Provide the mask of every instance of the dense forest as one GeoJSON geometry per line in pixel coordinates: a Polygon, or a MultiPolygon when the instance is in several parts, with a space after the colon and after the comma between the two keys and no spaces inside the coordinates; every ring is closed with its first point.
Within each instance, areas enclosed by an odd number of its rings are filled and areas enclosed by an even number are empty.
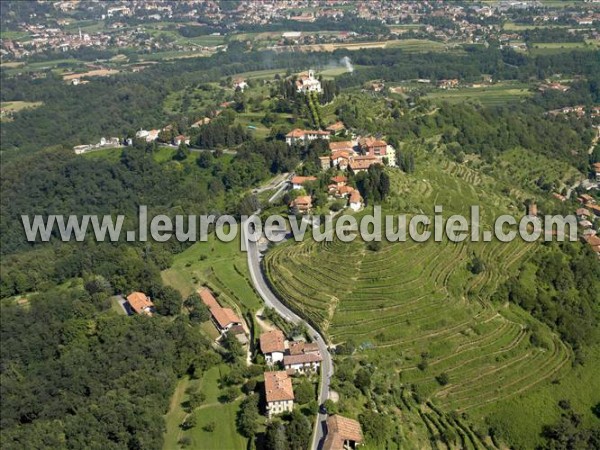
{"type": "Polygon", "coordinates": [[[222,359],[210,349],[208,339],[183,316],[173,321],[160,318],[120,316],[110,312],[108,300],[111,290],[91,280],[82,287],[48,291],[30,298],[26,306],[1,304],[2,324],[0,331],[2,342],[1,425],[3,448],[30,450],[36,448],[71,449],[161,449],[164,428],[163,415],[167,409],[177,377],[187,373],[198,377],[204,370],[222,359]]]}

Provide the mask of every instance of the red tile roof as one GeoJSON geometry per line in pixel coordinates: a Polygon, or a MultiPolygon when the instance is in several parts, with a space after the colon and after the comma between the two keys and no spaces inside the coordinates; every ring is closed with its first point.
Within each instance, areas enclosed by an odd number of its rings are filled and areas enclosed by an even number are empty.
{"type": "Polygon", "coordinates": [[[301,341],[291,342],[289,348],[289,353],[292,355],[297,355],[314,352],[319,352],[318,344],[314,343],[308,343],[301,341]]]}
{"type": "Polygon", "coordinates": [[[353,441],[357,443],[363,443],[363,438],[362,431],[359,423],[355,420],[336,415],[332,415],[327,418],[327,435],[323,446],[323,450],[344,450],[344,441],[353,441]]]}
{"type": "Polygon", "coordinates": [[[284,366],[299,364],[305,364],[317,362],[321,362],[323,359],[320,353],[302,353],[304,354],[292,355],[284,355],[284,366]]]}
{"type": "Polygon", "coordinates": [[[277,371],[273,372],[264,372],[266,401],[270,402],[291,400],[295,399],[291,380],[286,371],[277,371]]]}
{"type": "Polygon", "coordinates": [[[297,185],[301,185],[307,182],[317,181],[317,178],[313,176],[293,176],[291,180],[292,184],[297,185]]]}
{"type": "Polygon", "coordinates": [[[224,328],[231,324],[238,324],[242,322],[238,317],[233,311],[232,309],[228,308],[222,308],[211,308],[211,313],[214,318],[217,322],[221,328],[224,328]]]}
{"type": "Polygon", "coordinates": [[[355,170],[368,169],[371,165],[380,163],[378,158],[373,156],[365,156],[361,157],[356,157],[350,164],[350,169],[355,170]]]}
{"type": "Polygon", "coordinates": [[[345,129],[343,122],[339,121],[335,123],[330,125],[325,129],[332,132],[337,132],[345,129]]]}
{"type": "Polygon", "coordinates": [[[352,141],[342,141],[340,142],[330,142],[329,144],[329,148],[331,151],[342,150],[352,150],[354,146],[352,141]]]}
{"type": "Polygon", "coordinates": [[[263,354],[266,354],[276,352],[285,352],[285,337],[282,331],[277,329],[266,333],[262,333],[260,336],[260,348],[263,354]]]}
{"type": "Polygon", "coordinates": [[[203,302],[209,309],[216,308],[220,308],[220,305],[214,297],[209,289],[205,287],[203,287],[197,291],[200,296],[200,297],[203,302]]]}
{"type": "Polygon", "coordinates": [[[362,198],[359,191],[355,189],[355,190],[352,191],[350,195],[350,202],[353,203],[357,203],[361,202],[362,198]]]}
{"type": "Polygon", "coordinates": [[[153,303],[144,293],[140,292],[133,292],[126,298],[129,304],[136,314],[152,314],[151,308],[155,307],[153,303]]]}
{"type": "Polygon", "coordinates": [[[332,177],[331,180],[332,181],[335,183],[346,183],[347,181],[347,177],[343,176],[334,176],[336,177],[332,177]]]}

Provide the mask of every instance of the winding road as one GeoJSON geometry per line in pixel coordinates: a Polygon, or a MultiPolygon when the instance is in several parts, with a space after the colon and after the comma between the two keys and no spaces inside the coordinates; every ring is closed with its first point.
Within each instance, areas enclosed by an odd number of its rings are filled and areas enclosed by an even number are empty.
{"type": "MultiPolygon", "coordinates": [[[[333,374],[332,359],[326,342],[316,329],[306,322],[282,303],[270,288],[261,267],[262,256],[254,239],[249,239],[249,225],[253,218],[260,214],[260,209],[242,224],[242,234],[246,247],[249,271],[253,285],[267,306],[272,308],[282,317],[293,324],[304,323],[313,340],[318,344],[323,360],[321,366],[321,379],[319,395],[319,405],[329,398],[330,379],[333,374]]],[[[326,432],[326,422],[327,414],[318,413],[315,421],[311,445],[311,450],[317,450],[322,445],[326,432]]],[[[288,180],[286,178],[274,195],[268,201],[273,201],[284,189],[288,180]]]]}

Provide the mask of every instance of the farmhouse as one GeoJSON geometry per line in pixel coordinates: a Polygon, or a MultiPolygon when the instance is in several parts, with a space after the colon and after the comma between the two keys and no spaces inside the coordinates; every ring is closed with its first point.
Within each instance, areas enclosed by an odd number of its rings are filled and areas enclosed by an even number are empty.
{"type": "Polygon", "coordinates": [[[190,145],[190,138],[186,136],[182,135],[179,135],[174,138],[173,143],[178,146],[182,144],[190,145]]]}
{"type": "Polygon", "coordinates": [[[127,296],[127,301],[129,305],[134,312],[139,315],[146,315],[151,316],[154,312],[154,305],[150,298],[145,294],[141,292],[134,292],[127,296]]]}
{"type": "Polygon", "coordinates": [[[327,418],[327,435],[323,445],[323,450],[344,450],[355,449],[357,445],[360,445],[364,440],[360,424],[355,420],[338,415],[332,415],[327,418]]]}
{"type": "Polygon", "coordinates": [[[308,72],[300,73],[296,81],[296,86],[298,94],[299,93],[316,92],[321,93],[322,89],[320,81],[314,76],[314,70],[309,70],[308,72]]]}
{"type": "Polygon", "coordinates": [[[311,196],[300,196],[293,200],[290,204],[290,208],[294,214],[308,214],[312,208],[312,200],[311,196]]]}
{"type": "Polygon", "coordinates": [[[277,329],[260,335],[260,348],[265,357],[267,364],[274,364],[272,363],[283,361],[284,355],[286,349],[285,342],[285,337],[282,331],[277,329]]]}
{"type": "Polygon", "coordinates": [[[283,357],[283,361],[285,369],[293,373],[299,373],[303,374],[308,373],[313,373],[317,371],[323,358],[316,343],[308,343],[300,341],[290,343],[288,354],[283,357]]]}
{"type": "Polygon", "coordinates": [[[322,139],[329,140],[330,136],[330,132],[326,131],[316,130],[304,130],[297,128],[286,134],[286,143],[291,146],[297,143],[305,144],[316,139],[322,139]]]}
{"type": "Polygon", "coordinates": [[[213,322],[222,335],[234,327],[243,323],[231,308],[223,308],[217,301],[208,288],[201,288],[198,292],[203,303],[209,308],[213,322]]]}
{"type": "Polygon", "coordinates": [[[283,361],[285,369],[297,374],[315,373],[320,366],[320,364],[323,359],[320,353],[305,353],[307,354],[289,355],[284,356],[283,361]]]}
{"type": "Polygon", "coordinates": [[[264,372],[265,384],[265,394],[267,405],[266,407],[267,415],[270,419],[274,415],[286,412],[290,412],[293,410],[294,398],[293,385],[286,371],[275,371],[273,372],[264,372]]]}
{"type": "Polygon", "coordinates": [[[313,176],[293,176],[291,180],[292,188],[295,189],[302,189],[304,184],[308,182],[312,182],[317,180],[317,178],[313,176]]]}
{"type": "Polygon", "coordinates": [[[459,80],[457,79],[444,79],[438,81],[437,86],[442,89],[448,89],[457,88],[459,84],[459,80]]]}

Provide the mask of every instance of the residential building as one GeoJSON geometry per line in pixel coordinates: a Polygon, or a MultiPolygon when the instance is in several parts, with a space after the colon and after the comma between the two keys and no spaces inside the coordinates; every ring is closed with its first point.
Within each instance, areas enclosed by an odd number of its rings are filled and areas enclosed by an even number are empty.
{"type": "Polygon", "coordinates": [[[330,140],[330,132],[326,131],[316,130],[304,130],[297,128],[286,134],[286,143],[289,145],[293,145],[297,143],[305,144],[316,139],[321,139],[330,140]]]}
{"type": "Polygon", "coordinates": [[[211,119],[207,117],[205,117],[197,121],[193,124],[192,123],[191,128],[198,128],[203,125],[210,123],[211,119]]]}
{"type": "Polygon", "coordinates": [[[154,305],[150,298],[145,294],[141,292],[133,292],[127,296],[127,301],[132,311],[139,315],[145,315],[152,316],[154,312],[154,305]]]}
{"type": "Polygon", "coordinates": [[[353,141],[340,141],[338,142],[330,142],[329,144],[329,148],[332,152],[341,151],[346,151],[350,153],[353,153],[355,144],[353,141]]]}
{"type": "Polygon", "coordinates": [[[186,136],[182,135],[179,135],[174,138],[173,143],[178,146],[182,144],[190,145],[190,138],[186,136]]]}
{"type": "Polygon", "coordinates": [[[290,204],[290,208],[294,214],[308,214],[312,208],[312,200],[311,196],[307,195],[308,196],[300,196],[293,200],[290,204]]]}
{"type": "Polygon", "coordinates": [[[326,422],[327,424],[327,434],[323,446],[323,450],[349,450],[354,449],[364,441],[362,430],[358,421],[335,414],[328,417],[326,422]]]}
{"type": "Polygon", "coordinates": [[[285,350],[286,352],[285,337],[282,331],[278,329],[277,329],[261,334],[259,339],[261,352],[264,354],[267,364],[274,364],[272,363],[283,361],[285,350]]]}
{"type": "Polygon", "coordinates": [[[370,166],[376,164],[381,164],[379,158],[372,156],[360,156],[354,158],[349,165],[351,171],[356,174],[365,171],[367,171],[370,166]]]}
{"type": "Polygon", "coordinates": [[[448,89],[457,88],[459,84],[459,80],[457,79],[444,79],[438,81],[437,86],[442,89],[448,89]]]}
{"type": "Polygon", "coordinates": [[[293,410],[294,400],[294,395],[292,382],[286,371],[276,371],[272,372],[264,372],[265,384],[265,396],[267,405],[266,407],[267,415],[270,419],[275,415],[285,412],[290,412],[293,410]]]}
{"type": "Polygon", "coordinates": [[[372,137],[367,137],[359,139],[359,146],[361,151],[364,155],[382,157],[386,156],[387,147],[387,143],[380,139],[376,139],[372,137]]]}
{"type": "Polygon", "coordinates": [[[308,182],[313,182],[317,180],[317,178],[313,176],[293,176],[291,180],[292,188],[295,189],[302,189],[304,184],[308,182]]]}
{"type": "Polygon", "coordinates": [[[323,156],[319,158],[321,169],[322,171],[328,170],[331,166],[331,157],[329,156],[323,156]]]}
{"type": "Polygon", "coordinates": [[[343,122],[339,121],[326,127],[326,131],[328,131],[333,135],[337,135],[343,133],[346,129],[343,122]]]}
{"type": "Polygon", "coordinates": [[[361,209],[363,205],[363,200],[358,190],[354,189],[351,193],[349,199],[349,205],[352,210],[356,212],[357,211],[361,209]]]}
{"type": "Polygon", "coordinates": [[[231,308],[223,308],[214,297],[208,288],[203,288],[197,291],[204,304],[208,307],[211,314],[212,321],[221,334],[224,334],[235,326],[242,325],[242,321],[231,308]]]}
{"type": "Polygon", "coordinates": [[[592,168],[594,172],[596,180],[600,182],[600,162],[597,162],[592,165],[592,168]]]}
{"type": "Polygon", "coordinates": [[[284,366],[286,370],[299,374],[316,373],[323,359],[321,354],[320,353],[310,353],[294,355],[285,355],[283,359],[284,366]]]}
{"type": "Polygon", "coordinates": [[[236,78],[233,83],[233,86],[235,90],[239,89],[243,92],[246,87],[248,87],[248,85],[246,81],[242,78],[236,78]]]}
{"type": "Polygon", "coordinates": [[[316,92],[321,93],[322,89],[320,81],[314,76],[314,70],[309,70],[308,72],[300,73],[296,81],[297,92],[302,93],[312,92],[316,92]]]}

